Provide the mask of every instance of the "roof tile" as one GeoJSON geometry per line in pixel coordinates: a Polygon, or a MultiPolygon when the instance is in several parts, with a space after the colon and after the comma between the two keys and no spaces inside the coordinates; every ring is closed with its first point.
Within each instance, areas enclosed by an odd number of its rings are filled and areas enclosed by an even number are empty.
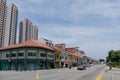
{"type": "Polygon", "coordinates": [[[55,50],[53,48],[45,44],[38,42],[34,40],[28,40],[28,41],[21,43],[17,44],[4,47],[5,48],[0,48],[0,50],[10,49],[13,48],[26,47],[40,47],[45,48],[51,50],[55,50]]]}

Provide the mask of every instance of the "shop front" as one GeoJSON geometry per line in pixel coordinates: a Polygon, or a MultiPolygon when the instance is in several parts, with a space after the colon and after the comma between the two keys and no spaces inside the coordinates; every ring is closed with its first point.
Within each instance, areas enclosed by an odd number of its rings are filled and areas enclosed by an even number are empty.
{"type": "Polygon", "coordinates": [[[0,49],[0,70],[21,70],[19,71],[26,70],[24,71],[29,70],[45,69],[54,68],[54,49],[51,48],[51,47],[44,44],[39,43],[35,41],[31,40],[27,41],[26,42],[14,45],[5,47],[5,48],[0,49]],[[37,45],[35,44],[37,43],[37,45]]]}

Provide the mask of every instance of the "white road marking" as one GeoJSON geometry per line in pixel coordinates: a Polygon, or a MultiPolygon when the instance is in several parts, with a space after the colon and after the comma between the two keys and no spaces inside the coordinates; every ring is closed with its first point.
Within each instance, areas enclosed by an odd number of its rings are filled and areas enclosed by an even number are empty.
{"type": "Polygon", "coordinates": [[[112,76],[112,80],[116,80],[114,78],[113,72],[111,78],[112,76]]]}

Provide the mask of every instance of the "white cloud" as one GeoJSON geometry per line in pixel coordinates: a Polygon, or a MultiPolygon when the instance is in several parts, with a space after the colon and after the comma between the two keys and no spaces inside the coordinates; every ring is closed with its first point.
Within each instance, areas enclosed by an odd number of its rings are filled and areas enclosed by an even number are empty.
{"type": "Polygon", "coordinates": [[[19,20],[23,20],[24,17],[30,18],[33,23],[37,24],[37,26],[42,26],[40,27],[39,28],[39,35],[43,37],[45,37],[52,40],[56,43],[65,43],[69,46],[80,46],[80,49],[82,49],[86,51],[87,53],[88,54],[99,58],[101,54],[101,56],[106,56],[103,54],[107,54],[107,51],[110,49],[118,49],[119,46],[118,46],[120,38],[119,33],[120,35],[120,30],[118,22],[117,24],[115,23],[120,17],[120,1],[115,0],[117,1],[112,2],[109,0],[8,0],[8,2],[12,2],[16,4],[18,6],[19,12],[19,20]],[[112,23],[109,23],[113,25],[108,26],[104,25],[106,26],[97,27],[100,25],[96,23],[93,24],[93,26],[87,25],[85,24],[84,26],[75,24],[74,22],[79,23],[80,23],[81,20],[85,19],[86,22],[84,23],[87,23],[87,19],[84,18],[87,16],[91,16],[91,14],[93,18],[96,14],[99,18],[103,17],[108,20],[111,20],[112,23]],[[64,20],[70,21],[70,23],[68,22],[69,25],[66,24],[64,25],[64,20]],[[63,22],[59,23],[56,23],[56,21],[61,22],[57,19],[59,19],[63,20],[63,22]],[[49,21],[48,23],[46,22],[48,18],[52,21],[51,24],[49,21]],[[42,20],[45,22],[40,22],[42,20]],[[45,21],[46,16],[47,18],[45,21]],[[40,18],[43,17],[42,19],[40,18]],[[34,22],[37,21],[36,23],[34,22]]]}
{"type": "Polygon", "coordinates": [[[85,26],[69,26],[67,27],[64,25],[51,24],[47,25],[41,24],[41,26],[39,30],[40,30],[40,33],[42,37],[46,37],[56,43],[66,43],[66,45],[70,47],[71,46],[79,46],[81,50],[85,50],[85,52],[90,56],[91,54],[91,58],[93,56],[99,58],[105,57],[106,56],[108,51],[112,49],[118,49],[119,45],[119,41],[120,39],[118,34],[120,34],[119,29],[120,29],[118,25],[118,27],[109,27],[109,28],[107,27],[97,28],[85,26]]]}
{"type": "MultiPolygon", "coordinates": [[[[45,2],[45,0],[29,0],[30,2],[32,2],[32,3],[39,3],[40,4],[40,3],[44,3],[45,2]]],[[[46,0],[47,1],[47,0],[46,0]]]]}
{"type": "Polygon", "coordinates": [[[54,34],[54,33],[58,35],[64,35],[69,37],[70,36],[76,36],[74,35],[79,36],[88,36],[93,37],[97,36],[100,37],[109,36],[113,34],[117,34],[118,33],[120,28],[119,29],[119,25],[118,27],[113,27],[115,26],[111,27],[107,28],[109,27],[103,27],[99,28],[101,27],[98,28],[86,26],[79,26],[81,25],[77,26],[68,26],[64,25],[50,24],[45,24],[47,25],[43,24],[39,24],[41,25],[40,29],[40,31],[42,27],[43,30],[41,31],[44,31],[48,33],[54,34]],[[62,34],[63,33],[65,34],[62,34]]]}
{"type": "Polygon", "coordinates": [[[80,19],[81,19],[82,16],[91,15],[92,14],[93,15],[97,15],[109,18],[111,19],[112,18],[113,19],[119,17],[120,17],[120,8],[119,10],[120,6],[119,4],[120,2],[115,2],[113,3],[109,1],[110,2],[103,0],[97,0],[91,1],[93,0],[86,0],[82,1],[80,0],[76,0],[78,1],[74,1],[74,2],[69,9],[69,14],[70,12],[69,16],[73,19],[77,21],[80,19]]]}
{"type": "Polygon", "coordinates": [[[11,0],[8,2],[13,1],[19,6],[20,12],[20,13],[24,12],[26,16],[29,14],[45,16],[53,16],[68,20],[72,21],[76,21],[77,22],[82,19],[84,19],[84,16],[89,15],[97,15],[112,19],[116,19],[116,18],[120,17],[120,6],[119,4],[120,2],[118,1],[113,2],[104,0],[93,0],[95,1],[89,0],[77,0],[71,1],[71,4],[69,0],[62,0],[58,1],[54,0],[50,1],[52,0],[25,0],[27,1],[21,0],[11,0]]]}

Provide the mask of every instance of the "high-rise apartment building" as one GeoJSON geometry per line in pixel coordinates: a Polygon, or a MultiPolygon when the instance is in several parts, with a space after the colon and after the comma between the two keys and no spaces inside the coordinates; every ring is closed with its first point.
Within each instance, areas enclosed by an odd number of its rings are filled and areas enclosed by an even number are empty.
{"type": "Polygon", "coordinates": [[[7,6],[7,10],[5,11],[7,11],[6,18],[5,33],[5,34],[4,38],[5,36],[4,41],[4,47],[7,46],[12,45],[10,44],[15,44],[16,42],[17,28],[18,12],[18,8],[13,4],[11,4],[7,6]]]}
{"type": "Polygon", "coordinates": [[[0,47],[3,47],[8,46],[12,44],[15,44],[16,42],[16,38],[17,24],[18,15],[18,11],[17,7],[13,4],[6,6],[6,0],[0,0],[0,47]]]}
{"type": "Polygon", "coordinates": [[[6,17],[5,19],[6,15],[5,16],[6,12],[6,0],[0,0],[0,47],[3,47],[3,43],[5,34],[4,35],[5,31],[5,23],[6,19],[5,21],[6,17]]]}
{"type": "Polygon", "coordinates": [[[33,24],[30,20],[25,18],[24,21],[20,22],[19,33],[19,43],[24,42],[28,40],[38,40],[38,30],[37,26],[33,25],[33,24]]]}

